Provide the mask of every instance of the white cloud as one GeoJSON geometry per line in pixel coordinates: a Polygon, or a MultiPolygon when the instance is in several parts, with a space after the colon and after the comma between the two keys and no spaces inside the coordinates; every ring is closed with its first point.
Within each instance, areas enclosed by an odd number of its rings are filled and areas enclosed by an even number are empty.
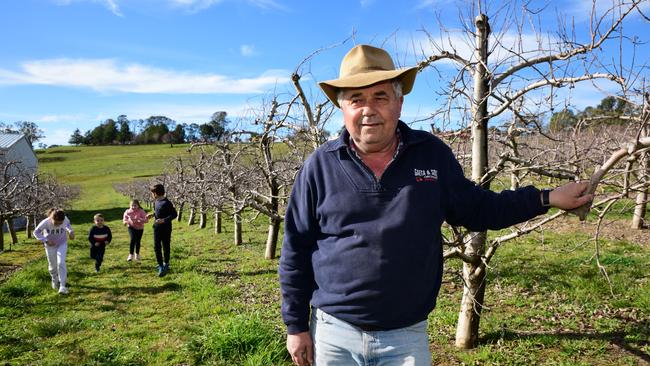
{"type": "Polygon", "coordinates": [[[72,121],[82,121],[85,117],[80,114],[66,114],[64,115],[46,115],[39,117],[35,118],[35,122],[42,123],[48,124],[53,123],[62,123],[60,122],[68,123],[72,121]]]}
{"type": "MultiPolygon", "coordinates": [[[[190,12],[194,13],[211,7],[220,4],[225,0],[168,0],[173,7],[177,7],[185,9],[190,12]]],[[[287,8],[277,2],[273,0],[247,0],[246,2],[253,6],[264,9],[270,9],[287,10],[287,8]]]]}
{"type": "Polygon", "coordinates": [[[49,146],[52,145],[67,145],[70,138],[74,131],[75,130],[61,129],[51,130],[45,131],[45,138],[39,141],[39,143],[43,143],[49,146]]]}
{"type": "Polygon", "coordinates": [[[240,51],[242,56],[248,57],[256,55],[258,53],[255,51],[255,47],[252,45],[247,45],[245,44],[240,46],[240,51]]]}
{"type": "Polygon", "coordinates": [[[123,15],[120,10],[116,0],[58,0],[54,3],[64,6],[70,5],[75,2],[81,2],[88,1],[93,3],[97,3],[104,6],[114,14],[114,15],[122,17],[123,15]]]}
{"type": "MultiPolygon", "coordinates": [[[[135,108],[128,108],[123,112],[131,119],[145,119],[154,114],[166,116],[180,123],[204,123],[210,120],[211,115],[216,111],[226,111],[231,119],[244,115],[249,108],[249,106],[242,104],[225,105],[216,103],[212,104],[171,104],[167,103],[163,104],[154,103],[150,103],[145,105],[139,105],[135,108]]],[[[107,118],[115,118],[115,116],[107,115],[97,120],[104,120],[107,118]]]]}
{"type": "Polygon", "coordinates": [[[222,0],[170,0],[171,6],[183,8],[190,12],[197,12],[208,8],[214,5],[218,4],[222,2],[222,0]]]}
{"type": "Polygon", "coordinates": [[[257,7],[265,9],[272,9],[270,8],[287,11],[289,9],[287,8],[281,4],[273,0],[247,0],[249,4],[250,4],[257,7]]]}
{"type": "Polygon", "coordinates": [[[159,68],[138,64],[123,64],[111,59],[47,59],[26,62],[21,65],[22,70],[18,72],[0,69],[0,84],[33,84],[85,88],[103,92],[152,93],[187,94],[210,94],[214,93],[233,94],[258,93],[263,92],[276,85],[285,83],[289,81],[289,72],[281,70],[269,70],[256,77],[248,78],[236,78],[217,74],[186,72],[159,68]]]}
{"type": "MultiPolygon", "coordinates": [[[[612,15],[611,8],[618,5],[618,1],[608,0],[581,0],[576,1],[563,3],[559,9],[567,15],[575,17],[575,22],[589,22],[591,13],[595,10],[596,16],[603,16],[606,14],[605,20],[610,19],[614,16],[619,16],[618,10],[612,15]]],[[[650,11],[650,2],[644,1],[637,6],[644,12],[650,11]]],[[[630,9],[631,1],[622,0],[623,4],[622,10],[630,9]]],[[[633,17],[639,16],[638,11],[633,11],[630,15],[633,17]]]]}

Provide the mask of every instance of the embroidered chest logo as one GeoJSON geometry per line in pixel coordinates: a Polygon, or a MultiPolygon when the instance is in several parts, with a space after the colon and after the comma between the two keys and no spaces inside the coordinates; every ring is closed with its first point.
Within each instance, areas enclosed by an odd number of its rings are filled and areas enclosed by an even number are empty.
{"type": "Polygon", "coordinates": [[[416,182],[434,182],[438,180],[438,173],[436,169],[414,169],[414,174],[416,182]]]}

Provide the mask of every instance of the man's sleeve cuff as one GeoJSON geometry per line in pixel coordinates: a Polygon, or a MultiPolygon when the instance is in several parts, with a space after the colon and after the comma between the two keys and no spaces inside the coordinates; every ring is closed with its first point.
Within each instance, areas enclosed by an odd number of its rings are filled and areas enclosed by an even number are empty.
{"type": "Polygon", "coordinates": [[[290,335],[292,335],[304,332],[309,331],[309,326],[307,325],[297,325],[293,324],[291,325],[287,325],[287,333],[290,335]]]}

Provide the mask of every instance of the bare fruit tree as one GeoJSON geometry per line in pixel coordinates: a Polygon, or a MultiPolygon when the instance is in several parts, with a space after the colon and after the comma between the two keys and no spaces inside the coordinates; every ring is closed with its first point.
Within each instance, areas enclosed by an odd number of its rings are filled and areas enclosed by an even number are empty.
{"type": "MultiPolygon", "coordinates": [[[[79,193],[79,187],[59,184],[53,177],[46,174],[39,174],[23,168],[21,163],[13,161],[0,162],[0,229],[6,221],[12,240],[12,244],[17,244],[17,237],[12,223],[14,218],[22,217],[26,218],[26,227],[27,237],[31,237],[31,230],[35,225],[36,220],[44,216],[47,210],[52,207],[66,207],[79,193]]],[[[0,235],[0,251],[4,251],[4,235],[0,235]]]]}
{"type": "MultiPolygon", "coordinates": [[[[604,47],[616,47],[627,40],[623,34],[623,22],[642,1],[618,2],[600,13],[594,5],[586,36],[580,37],[566,24],[560,27],[555,36],[542,34],[537,10],[527,8],[528,3],[511,3],[501,6],[488,16],[481,8],[486,3],[480,2],[462,19],[466,19],[461,40],[449,31],[443,33],[437,38],[430,34],[429,41],[432,52],[423,51],[423,61],[419,63],[420,69],[435,68],[440,61],[453,62],[457,67],[441,93],[447,96],[448,103],[436,112],[435,116],[445,128],[467,128],[471,133],[471,153],[460,157],[467,160],[472,180],[487,189],[507,169],[513,173],[509,180],[516,183],[524,174],[553,179],[570,179],[587,178],[589,174],[580,162],[582,155],[570,154],[576,160],[563,166],[529,164],[534,158],[523,159],[518,155],[517,134],[526,135],[526,130],[537,130],[543,134],[541,117],[560,105],[559,91],[566,87],[572,88],[577,84],[603,79],[620,85],[621,92],[624,96],[637,76],[633,60],[626,60],[629,65],[605,64],[604,47]],[[493,131],[494,141],[501,138],[509,152],[498,154],[494,165],[490,165],[491,122],[494,126],[497,121],[511,121],[503,123],[508,132],[493,131]],[[528,46],[524,32],[527,26],[532,28],[534,46],[528,46]],[[463,42],[473,52],[464,52],[460,48],[463,42]],[[514,35],[510,29],[517,29],[514,35]]],[[[456,333],[456,345],[461,348],[471,348],[476,345],[486,285],[486,273],[489,261],[505,238],[488,244],[486,232],[464,233],[455,229],[456,237],[445,257],[460,257],[464,262],[463,270],[464,290],[456,333]]],[[[525,227],[513,230],[512,238],[531,231],[525,227]]]]}
{"type": "Polygon", "coordinates": [[[179,191],[179,200],[189,203],[191,212],[198,209],[203,215],[207,206],[215,211],[215,233],[221,233],[221,214],[230,210],[234,223],[234,241],[236,245],[241,244],[245,212],[251,212],[255,217],[261,214],[269,218],[269,223],[265,248],[265,259],[274,259],[289,189],[306,156],[326,140],[327,134],[325,126],[334,112],[333,106],[326,102],[311,102],[300,82],[305,67],[318,50],[302,61],[291,76],[293,89],[281,93],[276,91],[270,98],[263,100],[255,107],[251,107],[247,116],[242,117],[240,121],[220,138],[212,143],[198,143],[191,146],[189,151],[200,150],[198,159],[177,158],[174,168],[168,169],[166,175],[172,179],[179,191]]]}

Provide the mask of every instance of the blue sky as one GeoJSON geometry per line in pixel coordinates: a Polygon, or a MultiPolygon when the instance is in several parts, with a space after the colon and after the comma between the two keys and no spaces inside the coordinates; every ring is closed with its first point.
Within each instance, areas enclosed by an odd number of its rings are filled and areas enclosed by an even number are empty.
{"type": "MultiPolygon", "coordinates": [[[[206,123],[214,111],[226,110],[231,118],[241,115],[255,101],[271,92],[289,88],[289,76],[299,62],[316,50],[342,42],[354,34],[354,38],[342,46],[325,50],[315,58],[302,82],[315,94],[314,81],[336,78],[341,58],[354,43],[385,44],[400,64],[411,65],[414,61],[411,51],[425,39],[424,29],[435,35],[440,33],[437,18],[452,29],[459,28],[459,6],[469,6],[467,2],[436,0],[391,1],[369,0],[292,1],[286,0],[0,0],[0,22],[4,30],[0,35],[0,122],[10,123],[23,120],[36,122],[47,137],[40,142],[48,144],[66,144],[74,129],[89,130],[106,119],[125,114],[131,119],[146,118],[152,115],[165,115],[181,123],[206,123]]],[[[585,15],[591,7],[591,1],[539,1],[539,8],[548,13],[544,21],[551,32],[560,8],[566,18],[576,17],[576,28],[585,27],[585,15]]],[[[420,118],[431,112],[437,99],[425,72],[419,79],[413,93],[407,97],[403,117],[420,118]]],[[[577,108],[595,104],[608,92],[585,88],[576,102],[577,108]]],[[[650,23],[634,14],[627,29],[647,39],[650,23]]],[[[486,3],[488,12],[497,10],[502,2],[495,1],[486,3]]],[[[639,52],[646,63],[650,54],[646,46],[639,52]]],[[[605,6],[610,2],[599,0],[597,6],[605,6]]],[[[338,116],[332,123],[340,123],[338,116]]]]}

